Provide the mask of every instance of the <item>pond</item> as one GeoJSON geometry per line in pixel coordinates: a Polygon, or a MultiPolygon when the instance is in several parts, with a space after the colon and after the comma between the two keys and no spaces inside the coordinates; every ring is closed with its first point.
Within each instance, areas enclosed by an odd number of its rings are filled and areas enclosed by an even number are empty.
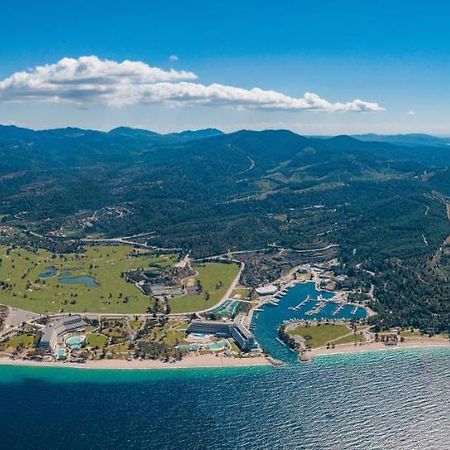
{"type": "Polygon", "coordinates": [[[44,272],[41,272],[38,276],[38,278],[43,279],[47,279],[52,277],[56,275],[57,273],[57,269],[53,266],[49,267],[47,267],[44,272]]]}
{"type": "Polygon", "coordinates": [[[68,271],[64,271],[57,280],[62,284],[84,284],[86,287],[93,288],[100,286],[94,277],[87,275],[73,275],[68,271]]]}

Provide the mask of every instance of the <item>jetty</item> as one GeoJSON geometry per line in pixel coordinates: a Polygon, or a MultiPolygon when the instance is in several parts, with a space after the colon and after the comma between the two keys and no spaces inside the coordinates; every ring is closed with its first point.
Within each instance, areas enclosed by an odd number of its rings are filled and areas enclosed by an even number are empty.
{"type": "Polygon", "coordinates": [[[358,306],[355,306],[352,311],[351,313],[352,315],[356,314],[357,310],[358,310],[358,306]]]}
{"type": "Polygon", "coordinates": [[[289,307],[289,309],[293,311],[297,311],[303,306],[311,300],[311,298],[309,294],[304,300],[294,307],[289,307]]]}
{"type": "Polygon", "coordinates": [[[325,306],[327,303],[331,301],[331,299],[328,300],[321,295],[319,295],[317,299],[318,304],[311,310],[306,312],[305,315],[310,316],[318,314],[325,306]]]}
{"type": "Polygon", "coordinates": [[[331,314],[334,316],[336,315],[344,308],[345,304],[346,303],[340,303],[333,313],[331,314]]]}
{"type": "Polygon", "coordinates": [[[276,339],[277,343],[278,342],[284,346],[286,346],[286,343],[283,341],[278,337],[276,339]]]}

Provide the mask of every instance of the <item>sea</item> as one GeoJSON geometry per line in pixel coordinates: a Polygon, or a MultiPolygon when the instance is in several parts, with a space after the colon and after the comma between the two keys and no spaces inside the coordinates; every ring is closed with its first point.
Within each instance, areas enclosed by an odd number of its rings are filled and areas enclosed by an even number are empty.
{"type": "Polygon", "coordinates": [[[412,449],[450,449],[450,348],[395,350],[319,357],[308,363],[299,364],[281,344],[273,345],[274,329],[288,314],[302,314],[287,307],[303,297],[306,291],[301,290],[275,307],[265,307],[256,320],[255,335],[284,362],[283,366],[202,369],[130,370],[90,370],[50,367],[0,366],[0,449],[243,449],[412,449]]]}

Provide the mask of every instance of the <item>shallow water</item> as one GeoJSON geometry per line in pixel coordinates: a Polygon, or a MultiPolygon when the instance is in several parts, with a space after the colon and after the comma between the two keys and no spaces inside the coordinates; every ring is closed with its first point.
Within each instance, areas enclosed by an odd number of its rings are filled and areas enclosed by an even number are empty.
{"type": "Polygon", "coordinates": [[[296,286],[281,301],[278,307],[268,307],[256,317],[255,337],[275,356],[287,362],[283,368],[265,367],[144,371],[125,371],[0,366],[0,448],[11,449],[231,449],[306,449],[375,449],[384,450],[449,449],[450,423],[450,349],[389,350],[378,352],[320,357],[309,363],[297,365],[294,353],[275,341],[277,327],[287,318],[302,316],[314,303],[298,311],[288,310],[308,295],[315,299],[318,293],[312,283],[296,286]]]}
{"type": "Polygon", "coordinates": [[[449,449],[450,421],[447,407],[450,403],[450,351],[446,349],[400,350],[320,358],[309,364],[278,369],[270,367],[250,368],[144,371],[105,371],[57,368],[0,367],[0,424],[1,448],[10,449],[176,449],[449,449]]]}

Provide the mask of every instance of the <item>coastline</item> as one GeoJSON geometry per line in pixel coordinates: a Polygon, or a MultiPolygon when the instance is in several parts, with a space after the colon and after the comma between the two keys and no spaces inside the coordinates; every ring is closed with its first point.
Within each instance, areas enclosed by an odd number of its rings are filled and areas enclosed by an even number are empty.
{"type": "Polygon", "coordinates": [[[334,348],[326,349],[326,347],[322,347],[310,350],[303,355],[308,359],[325,356],[332,356],[346,354],[355,354],[360,353],[384,351],[421,348],[421,349],[434,348],[450,348],[450,341],[444,339],[422,338],[418,339],[411,339],[407,341],[398,343],[397,345],[391,346],[384,345],[383,343],[367,343],[362,345],[346,344],[339,345],[334,348]]]}
{"type": "Polygon", "coordinates": [[[103,360],[87,361],[83,364],[66,362],[43,362],[18,359],[14,360],[7,357],[0,357],[0,366],[52,367],[69,368],[91,370],[156,370],[179,369],[208,368],[237,367],[271,366],[272,364],[268,358],[261,356],[250,358],[233,358],[210,355],[188,356],[179,361],[172,363],[165,363],[161,361],[147,360],[135,360],[131,361],[114,359],[110,360],[103,360]]]}

